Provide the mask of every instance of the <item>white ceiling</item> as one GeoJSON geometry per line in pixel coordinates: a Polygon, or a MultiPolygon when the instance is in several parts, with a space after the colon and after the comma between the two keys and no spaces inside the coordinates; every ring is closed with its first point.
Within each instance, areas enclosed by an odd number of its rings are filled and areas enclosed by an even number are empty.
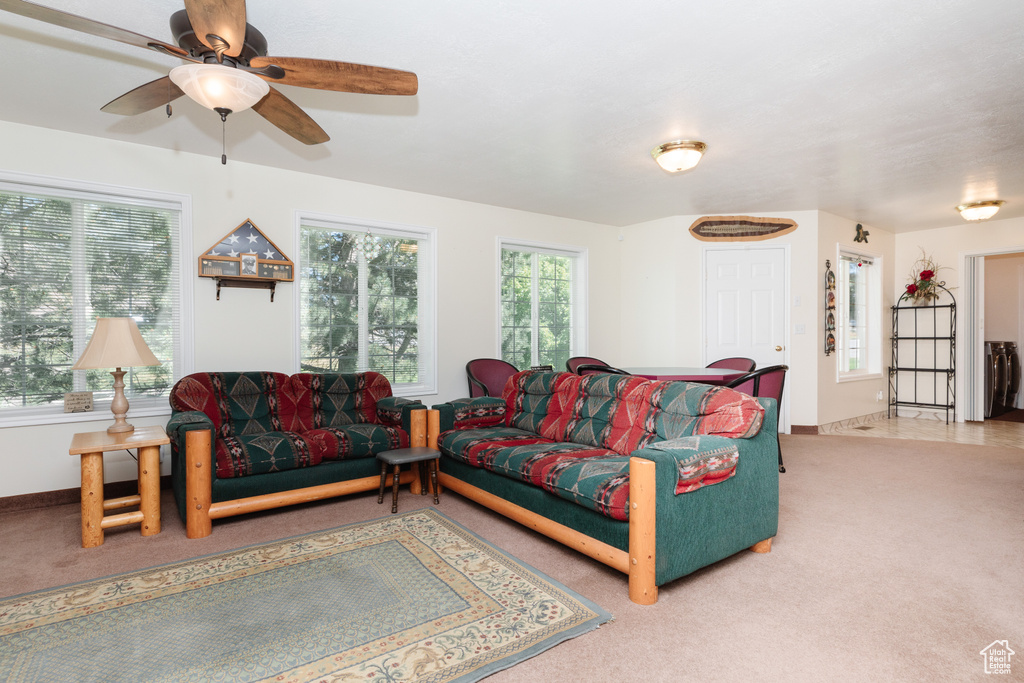
{"type": "MultiPolygon", "coordinates": [[[[248,21],[267,36],[270,55],[334,59],[414,71],[419,77],[419,95],[409,98],[334,93],[278,86],[328,132],[331,142],[306,148],[251,111],[232,114],[227,125],[228,159],[619,226],[681,214],[748,213],[818,209],[898,233],[957,224],[956,203],[996,198],[1008,201],[998,218],[1024,215],[1024,3],[1019,0],[772,0],[718,2],[577,0],[462,0],[369,2],[348,0],[248,0],[248,21]],[[709,146],[703,162],[688,174],[667,175],[651,160],[649,149],[673,138],[701,139],[709,146]]],[[[164,76],[179,60],[0,11],[0,119],[218,157],[222,132],[219,116],[182,97],[169,120],[162,109],[129,118],[102,113],[99,107],[136,86],[164,76]]],[[[167,22],[182,0],[38,0],[42,4],[173,43],[167,22]]]]}

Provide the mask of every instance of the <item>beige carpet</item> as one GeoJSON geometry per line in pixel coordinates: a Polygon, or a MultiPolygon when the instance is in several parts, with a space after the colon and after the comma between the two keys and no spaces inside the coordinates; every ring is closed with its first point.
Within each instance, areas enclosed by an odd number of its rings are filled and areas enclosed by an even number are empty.
{"type": "MultiPolygon", "coordinates": [[[[986,679],[980,651],[995,640],[1006,640],[1015,652],[1011,676],[999,680],[1024,680],[1024,450],[931,442],[827,436],[783,436],[787,473],[781,476],[781,528],[770,555],[744,552],[662,588],[658,604],[646,608],[628,602],[625,577],[452,494],[443,495],[439,509],[471,530],[608,609],[616,619],[585,638],[573,640],[486,680],[497,683],[515,681],[961,681],[986,679]]],[[[212,537],[189,542],[165,492],[163,533],[144,539],[132,527],[108,531],[105,546],[81,549],[77,505],[0,515],[0,594],[9,595],[177,560],[387,514],[373,494],[217,522],[212,537]]],[[[403,490],[399,505],[402,512],[428,503],[403,490]]]]}

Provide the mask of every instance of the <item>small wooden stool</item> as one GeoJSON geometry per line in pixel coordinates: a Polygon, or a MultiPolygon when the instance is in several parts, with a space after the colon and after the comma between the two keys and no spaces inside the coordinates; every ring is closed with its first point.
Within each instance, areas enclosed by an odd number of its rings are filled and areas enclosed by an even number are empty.
{"type": "MultiPolygon", "coordinates": [[[[441,455],[438,450],[426,447],[413,447],[386,451],[375,455],[381,463],[381,471],[378,504],[383,503],[388,467],[392,467],[393,480],[392,489],[392,513],[396,513],[398,509],[399,476],[401,464],[426,462],[430,472],[430,478],[434,494],[434,503],[439,504],[437,474],[438,459],[441,455]]],[[[426,495],[427,487],[423,479],[424,472],[421,467],[420,471],[421,481],[421,495],[426,495]]]]}

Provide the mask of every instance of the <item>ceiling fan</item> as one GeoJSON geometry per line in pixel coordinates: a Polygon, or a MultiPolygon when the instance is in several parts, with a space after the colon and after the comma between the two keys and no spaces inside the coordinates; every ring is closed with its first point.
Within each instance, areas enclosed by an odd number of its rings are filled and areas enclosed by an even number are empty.
{"type": "Polygon", "coordinates": [[[220,114],[223,122],[229,113],[251,107],[261,116],[294,138],[308,145],[326,142],[330,138],[315,121],[271,84],[276,83],[329,91],[390,95],[416,95],[418,88],[417,76],[411,72],[322,59],[267,56],[267,42],[262,33],[246,22],[245,0],[184,0],[185,8],[170,15],[170,28],[177,46],[96,21],[22,0],[0,0],[0,9],[48,23],[159,52],[188,62],[171,70],[169,75],[139,86],[103,106],[101,111],[124,115],[135,115],[166,105],[184,94],[220,114]]]}

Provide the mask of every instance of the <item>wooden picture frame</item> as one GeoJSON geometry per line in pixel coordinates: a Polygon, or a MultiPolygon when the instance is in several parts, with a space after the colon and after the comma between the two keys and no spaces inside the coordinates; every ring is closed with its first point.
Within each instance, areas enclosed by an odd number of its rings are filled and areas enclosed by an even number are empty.
{"type": "Polygon", "coordinates": [[[290,282],[294,280],[294,264],[250,219],[246,219],[212,246],[205,250],[199,258],[198,276],[222,279],[233,278],[250,280],[281,281],[290,282]]]}

